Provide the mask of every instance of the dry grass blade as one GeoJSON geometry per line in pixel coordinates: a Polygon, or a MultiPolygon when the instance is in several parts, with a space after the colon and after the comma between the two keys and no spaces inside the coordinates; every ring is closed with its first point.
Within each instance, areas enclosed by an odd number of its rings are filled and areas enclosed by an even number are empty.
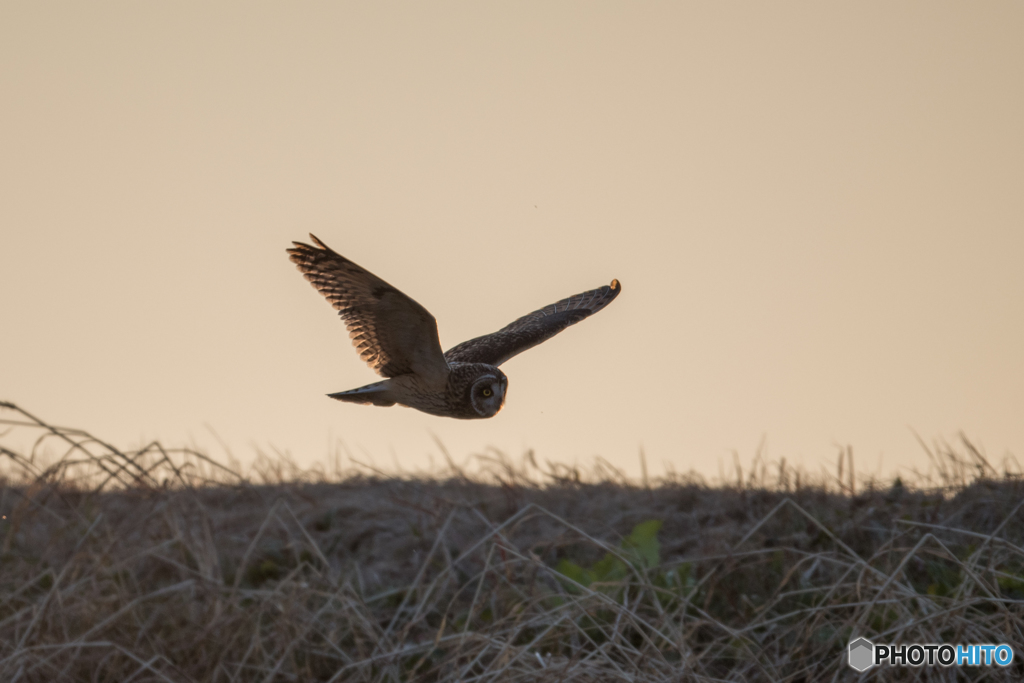
{"type": "MultiPolygon", "coordinates": [[[[861,635],[884,642],[1024,643],[1024,488],[1013,463],[997,464],[970,441],[926,447],[935,467],[918,479],[887,485],[854,475],[852,448],[840,448],[840,468],[816,478],[783,463],[768,463],[759,452],[752,466],[724,485],[709,486],[694,475],[633,482],[604,460],[591,473],[550,463],[543,470],[530,452],[518,464],[495,450],[459,466],[444,449],[448,470],[435,478],[398,478],[337,469],[335,478],[263,459],[250,474],[235,473],[199,451],[150,444],[136,451],[122,451],[80,430],[50,425],[11,403],[0,403],[0,508],[4,550],[0,558],[0,681],[425,681],[783,681],[856,680],[843,655],[850,638],[861,635]]],[[[1021,680],[1024,668],[1018,658],[1010,668],[910,668],[869,671],[862,680],[1021,680]]]]}

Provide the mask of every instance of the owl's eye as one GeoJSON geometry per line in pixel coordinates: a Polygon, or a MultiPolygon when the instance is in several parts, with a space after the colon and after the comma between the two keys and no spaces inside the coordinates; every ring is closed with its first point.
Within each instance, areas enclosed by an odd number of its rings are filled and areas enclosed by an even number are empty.
{"type": "Polygon", "coordinates": [[[482,394],[485,397],[490,397],[493,393],[491,389],[490,388],[487,388],[483,389],[482,394]]]}

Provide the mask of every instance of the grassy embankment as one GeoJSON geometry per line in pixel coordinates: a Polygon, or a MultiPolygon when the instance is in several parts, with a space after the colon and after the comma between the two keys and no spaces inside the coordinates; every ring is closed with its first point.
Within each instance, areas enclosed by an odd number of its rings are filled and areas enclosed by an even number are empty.
{"type": "Polygon", "coordinates": [[[630,483],[606,465],[588,476],[564,467],[481,457],[473,477],[456,467],[430,480],[302,472],[270,460],[244,477],[191,450],[150,447],[124,452],[81,431],[51,426],[10,404],[0,404],[0,514],[0,681],[618,681],[1022,680],[1024,667],[1018,658],[1010,668],[868,670],[862,677],[847,667],[843,653],[852,634],[881,642],[1012,643],[1024,657],[1024,486],[1017,472],[990,464],[968,441],[930,450],[934,470],[912,482],[855,481],[848,452],[836,477],[815,476],[757,462],[752,472],[712,487],[692,478],[630,483]],[[28,431],[39,438],[29,453],[3,445],[28,431]]]}

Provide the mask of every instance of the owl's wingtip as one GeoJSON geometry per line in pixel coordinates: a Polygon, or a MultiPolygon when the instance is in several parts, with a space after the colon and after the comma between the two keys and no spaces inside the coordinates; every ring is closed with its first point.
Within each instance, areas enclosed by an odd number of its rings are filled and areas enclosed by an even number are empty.
{"type": "Polygon", "coordinates": [[[294,261],[299,254],[321,251],[333,254],[334,252],[321,240],[312,233],[308,234],[315,247],[300,241],[295,240],[291,243],[295,245],[285,250],[292,255],[294,261]]]}
{"type": "MultiPolygon", "coordinates": [[[[292,247],[286,248],[289,253],[302,251],[304,249],[309,249],[313,248],[309,244],[296,240],[292,240],[292,247]]],[[[309,236],[313,242],[319,246],[324,246],[322,242],[317,237],[309,232],[309,236]]]]}

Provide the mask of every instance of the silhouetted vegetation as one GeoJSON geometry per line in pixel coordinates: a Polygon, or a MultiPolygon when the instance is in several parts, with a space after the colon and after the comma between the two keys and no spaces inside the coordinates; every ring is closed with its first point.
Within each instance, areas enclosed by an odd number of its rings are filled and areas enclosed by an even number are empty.
{"type": "Polygon", "coordinates": [[[78,430],[48,425],[13,404],[0,404],[0,514],[0,681],[613,681],[1021,680],[1024,668],[1017,659],[1011,667],[870,669],[861,677],[845,664],[846,645],[858,635],[883,643],[1024,643],[1024,488],[1014,463],[991,464],[967,439],[929,449],[932,471],[886,483],[854,477],[852,454],[842,451],[836,476],[810,474],[758,460],[750,471],[713,486],[695,476],[663,478],[644,486],[601,462],[590,472],[489,453],[428,478],[399,478],[353,471],[302,471],[285,461],[265,460],[243,474],[190,449],[167,449],[156,443],[128,453],[78,430]],[[33,442],[27,451],[8,444],[33,442]]]}

